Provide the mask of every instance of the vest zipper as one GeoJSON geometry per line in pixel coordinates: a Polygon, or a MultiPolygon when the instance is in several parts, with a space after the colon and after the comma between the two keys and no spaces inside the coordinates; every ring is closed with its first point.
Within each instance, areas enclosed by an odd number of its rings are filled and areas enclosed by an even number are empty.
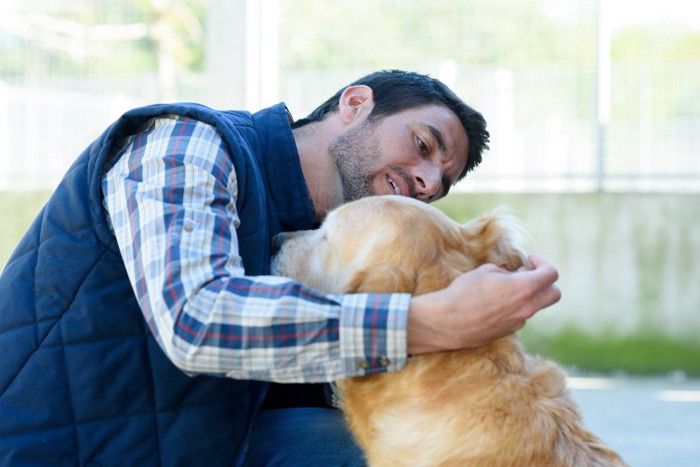
{"type": "Polygon", "coordinates": [[[238,457],[237,461],[235,465],[239,467],[243,466],[245,462],[248,453],[253,423],[263,403],[269,389],[270,383],[262,383],[263,387],[255,404],[253,412],[250,417],[241,452],[238,457]]]}

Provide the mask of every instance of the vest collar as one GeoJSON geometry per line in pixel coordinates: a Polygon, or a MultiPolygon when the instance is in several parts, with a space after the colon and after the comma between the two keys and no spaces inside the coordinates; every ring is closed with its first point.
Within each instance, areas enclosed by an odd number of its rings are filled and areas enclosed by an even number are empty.
{"type": "Polygon", "coordinates": [[[261,145],[261,161],[267,186],[283,229],[287,231],[300,230],[307,230],[313,227],[314,210],[302,170],[299,156],[291,127],[291,115],[283,102],[253,114],[254,125],[261,145]]]}

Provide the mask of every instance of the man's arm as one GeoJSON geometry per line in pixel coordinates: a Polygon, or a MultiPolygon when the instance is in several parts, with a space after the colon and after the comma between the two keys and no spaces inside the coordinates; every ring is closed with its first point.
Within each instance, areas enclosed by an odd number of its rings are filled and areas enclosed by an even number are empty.
{"type": "Polygon", "coordinates": [[[285,278],[266,276],[245,276],[235,230],[240,221],[236,209],[237,177],[226,147],[215,129],[198,121],[174,118],[158,118],[153,127],[131,138],[120,157],[103,179],[105,203],[135,294],[153,335],[175,365],[187,372],[213,374],[235,378],[287,382],[317,382],[402,368],[406,358],[405,326],[410,295],[366,295],[326,296],[285,278]]]}
{"type": "Polygon", "coordinates": [[[435,351],[478,347],[498,338],[515,332],[525,325],[525,321],[540,310],[557,302],[562,295],[555,283],[558,278],[556,269],[540,257],[530,256],[534,269],[508,272],[492,264],[485,265],[459,276],[446,289],[412,298],[410,308],[408,324],[407,349],[409,354],[417,354],[435,351]]]}

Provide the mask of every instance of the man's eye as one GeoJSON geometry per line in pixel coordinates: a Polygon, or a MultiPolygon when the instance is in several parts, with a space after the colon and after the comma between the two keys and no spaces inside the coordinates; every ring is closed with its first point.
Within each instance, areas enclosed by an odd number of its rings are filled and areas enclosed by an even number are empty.
{"type": "Polygon", "coordinates": [[[417,145],[422,154],[428,154],[429,150],[428,146],[425,143],[420,137],[417,137],[417,145]]]}

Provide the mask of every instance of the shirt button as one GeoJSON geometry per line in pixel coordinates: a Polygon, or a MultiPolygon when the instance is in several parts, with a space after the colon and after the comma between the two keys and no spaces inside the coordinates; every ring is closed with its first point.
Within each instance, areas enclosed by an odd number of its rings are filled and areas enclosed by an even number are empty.
{"type": "Polygon", "coordinates": [[[358,368],[363,369],[368,369],[370,366],[370,364],[368,360],[366,359],[362,359],[358,361],[358,368]]]}
{"type": "Polygon", "coordinates": [[[391,364],[391,360],[390,359],[386,357],[382,357],[379,362],[381,366],[386,367],[390,365],[391,364]]]}
{"type": "Polygon", "coordinates": [[[189,233],[193,231],[194,229],[194,227],[192,223],[185,223],[184,227],[184,231],[189,233]]]}

